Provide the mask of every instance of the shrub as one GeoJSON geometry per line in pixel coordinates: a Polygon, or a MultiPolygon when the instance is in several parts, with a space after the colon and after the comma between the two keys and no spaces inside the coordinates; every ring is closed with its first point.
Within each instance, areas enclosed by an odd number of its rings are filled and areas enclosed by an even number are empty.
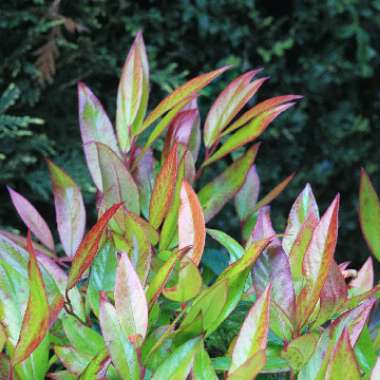
{"type": "Polygon", "coordinates": [[[297,375],[299,379],[341,379],[349,372],[352,379],[370,375],[376,363],[377,340],[372,342],[367,322],[380,288],[370,281],[373,270],[369,261],[357,274],[345,263],[338,265],[333,258],[337,241],[339,194],[321,217],[311,188],[308,184],[293,204],[284,235],[278,235],[271,225],[269,204],[286,186],[293,177],[289,176],[258,202],[260,183],[254,163],[260,144],[245,147],[257,139],[274,119],[295,103],[296,95],[279,96],[259,103],[244,112],[243,108],[267,78],[254,79],[260,70],[250,71],[233,80],[221,93],[210,108],[202,129],[196,101],[201,90],[229,68],[224,67],[198,76],[176,89],[146,115],[149,93],[149,68],[142,35],[138,34],[124,65],[117,95],[116,132],[98,99],[83,82],[78,85],[80,129],[87,165],[97,191],[98,222],[85,234],[86,213],[80,189],[70,176],[53,162],[48,161],[53,190],[59,245],[55,245],[53,232],[38,211],[24,196],[9,188],[13,204],[29,231],[26,239],[5,231],[0,231],[1,378],[8,379],[134,379],[186,379],[190,375],[195,379],[252,379],[261,373],[297,375]],[[218,229],[206,229],[206,224],[233,199],[242,231],[241,244],[218,229]],[[228,155],[234,158],[232,164],[197,192],[198,183],[204,172],[219,159],[228,155]],[[238,309],[247,311],[226,346],[215,344],[228,324],[239,320],[238,309]],[[226,263],[205,249],[207,233],[228,251],[226,263]],[[158,144],[158,137],[166,132],[164,144],[158,144]]]}

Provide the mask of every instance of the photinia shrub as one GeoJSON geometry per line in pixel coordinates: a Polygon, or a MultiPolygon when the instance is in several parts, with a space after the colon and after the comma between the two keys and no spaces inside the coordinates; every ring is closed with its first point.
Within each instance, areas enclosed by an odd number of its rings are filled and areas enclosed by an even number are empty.
{"type": "MultiPolygon", "coordinates": [[[[251,100],[267,78],[254,79],[260,70],[249,71],[231,82],[213,103],[202,126],[197,101],[200,91],[229,68],[224,67],[197,77],[176,89],[148,113],[149,69],[142,35],[138,34],[123,68],[118,91],[115,129],[100,102],[84,83],[78,85],[80,131],[87,165],[97,190],[97,223],[86,232],[86,213],[80,189],[68,174],[49,160],[58,234],[53,233],[38,211],[24,196],[9,188],[11,200],[29,232],[26,238],[0,230],[0,313],[1,379],[36,380],[45,379],[174,380],[189,379],[253,379],[257,376],[272,376],[304,379],[378,379],[380,338],[374,335],[368,323],[372,309],[380,293],[379,285],[374,286],[372,261],[367,261],[359,271],[348,268],[349,263],[335,263],[334,256],[338,232],[339,195],[321,217],[311,187],[306,185],[291,209],[285,231],[281,235],[272,228],[269,203],[278,196],[292,179],[291,175],[259,200],[260,180],[254,163],[260,144],[249,145],[261,135],[273,120],[301,97],[294,95],[278,96],[251,106],[251,100]],[[206,224],[220,212],[229,201],[233,201],[241,227],[241,241],[237,241],[223,231],[206,228],[206,224]],[[203,260],[207,233],[228,251],[228,264],[217,258],[211,263],[203,260]],[[220,159],[232,154],[231,166],[201,187],[203,172],[220,159]],[[246,310],[227,346],[213,344],[225,327],[235,319],[238,308],[246,310]]],[[[378,252],[378,236],[373,231],[375,221],[368,209],[380,205],[367,178],[362,176],[361,209],[363,231],[374,253],[378,252]]]]}

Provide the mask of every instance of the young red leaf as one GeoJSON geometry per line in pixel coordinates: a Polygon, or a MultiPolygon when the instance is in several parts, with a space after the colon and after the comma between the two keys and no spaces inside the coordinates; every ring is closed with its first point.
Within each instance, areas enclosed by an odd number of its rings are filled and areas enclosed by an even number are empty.
{"type": "Polygon", "coordinates": [[[29,201],[21,195],[9,187],[8,186],[8,190],[11,197],[12,202],[16,209],[19,215],[25,224],[38,239],[48,248],[52,251],[54,251],[54,243],[51,231],[45,221],[39,213],[29,201]]]}
{"type": "Polygon", "coordinates": [[[80,129],[87,165],[94,182],[98,189],[102,190],[102,185],[101,176],[98,159],[98,155],[95,143],[98,142],[102,143],[106,145],[119,156],[120,156],[119,150],[111,122],[108,117],[99,101],[89,88],[80,82],[78,85],[79,113],[80,129]]]}
{"type": "Polygon", "coordinates": [[[262,84],[267,78],[260,79],[250,84],[251,79],[261,70],[259,69],[250,71],[240,76],[231,82],[220,94],[210,109],[205,122],[204,133],[204,140],[206,147],[211,147],[216,141],[223,130],[250,99],[255,94],[262,84]]]}
{"type": "Polygon", "coordinates": [[[126,152],[130,149],[131,139],[141,127],[142,119],[145,114],[148,100],[149,88],[149,80],[148,63],[144,44],[142,34],[138,33],[129,53],[123,68],[119,85],[117,99],[116,126],[118,140],[122,151],[126,152]]]}
{"type": "Polygon", "coordinates": [[[259,103],[246,112],[235,122],[228,128],[223,132],[222,136],[228,134],[242,126],[246,124],[251,120],[262,113],[270,110],[285,103],[289,103],[302,98],[302,96],[296,95],[286,95],[282,96],[279,96],[268,99],[259,103]]]}
{"type": "Polygon", "coordinates": [[[247,126],[243,127],[228,138],[218,150],[210,157],[203,163],[203,166],[209,165],[214,162],[222,158],[231,152],[242,146],[246,145],[248,143],[253,141],[262,134],[273,120],[283,112],[295,104],[293,103],[287,103],[265,112],[260,115],[256,118],[251,121],[247,126]]]}
{"type": "Polygon", "coordinates": [[[117,269],[114,295],[115,301],[115,306],[121,327],[130,340],[136,342],[142,342],[145,338],[147,332],[148,322],[148,306],[144,290],[137,274],[126,253],[122,253],[117,269]]]}
{"type": "Polygon", "coordinates": [[[246,176],[256,157],[259,146],[259,144],[255,144],[241,157],[238,159],[222,173],[201,189],[198,195],[201,204],[203,208],[206,223],[214,217],[223,207],[240,189],[244,183],[246,176]]]}
{"type": "Polygon", "coordinates": [[[362,232],[369,248],[378,260],[380,260],[380,202],[375,190],[367,174],[363,168],[361,172],[359,199],[359,216],[362,232]]]}
{"type": "Polygon", "coordinates": [[[82,275],[90,266],[98,251],[100,239],[108,223],[117,211],[123,204],[116,204],[110,208],[102,215],[98,221],[86,235],[73,258],[72,264],[67,283],[67,290],[73,288],[80,279],[82,275]]]}
{"type": "Polygon", "coordinates": [[[195,265],[199,265],[203,253],[205,242],[206,232],[203,211],[196,194],[188,182],[183,181],[180,194],[180,206],[178,220],[178,232],[179,248],[181,249],[187,246],[192,246],[192,247],[186,256],[193,261],[195,265]]]}
{"type": "Polygon", "coordinates": [[[316,220],[319,220],[319,213],[318,206],[316,202],[315,198],[310,185],[308,183],[303,191],[299,195],[293,205],[289,214],[287,226],[285,231],[285,235],[282,244],[285,252],[289,255],[296,240],[299,232],[302,226],[306,219],[310,217],[310,213],[314,216],[316,220]]]}
{"type": "Polygon", "coordinates": [[[350,284],[349,284],[351,288],[356,288],[362,293],[368,291],[370,291],[374,286],[374,273],[373,262],[372,257],[369,257],[357,273],[357,277],[350,281],[350,284]]]}
{"type": "Polygon", "coordinates": [[[153,227],[157,229],[161,224],[169,209],[172,199],[175,187],[177,174],[177,145],[175,145],[165,161],[157,177],[151,198],[150,205],[149,221],[153,227]]]}
{"type": "Polygon", "coordinates": [[[277,198],[293,179],[295,175],[295,172],[287,177],[281,182],[276,186],[266,195],[256,204],[254,210],[255,212],[261,208],[269,204],[275,199],[277,198]]]}
{"type": "Polygon", "coordinates": [[[248,217],[254,213],[255,206],[257,202],[260,190],[260,180],[255,165],[253,165],[247,174],[244,184],[241,188],[237,193],[235,197],[235,208],[239,217],[240,221],[244,221],[248,219],[248,217]]]}
{"type": "Polygon", "coordinates": [[[338,226],[339,194],[336,197],[321,219],[314,231],[313,235],[303,260],[303,273],[305,277],[306,283],[296,303],[300,305],[300,309],[297,313],[299,317],[299,326],[303,326],[312,312],[319,298],[320,294],[329,272],[337,241],[338,226]]]}
{"type": "Polygon", "coordinates": [[[124,202],[125,207],[130,211],[138,215],[140,211],[139,198],[139,194],[137,186],[133,178],[120,158],[110,149],[105,145],[97,142],[96,146],[98,154],[99,165],[101,173],[103,194],[103,204],[106,209],[117,203],[124,202]]]}
{"type": "Polygon", "coordinates": [[[28,234],[28,244],[27,248],[29,253],[28,273],[29,279],[29,296],[27,305],[23,319],[19,338],[13,354],[12,362],[13,366],[25,360],[36,349],[47,334],[49,326],[49,308],[47,296],[41,272],[38,265],[36,255],[32,243],[30,232],[28,234]]]}
{"type": "Polygon", "coordinates": [[[208,73],[203,74],[196,77],[176,89],[168,96],[159,103],[156,107],[148,116],[144,122],[143,129],[145,129],[151,125],[155,121],[166,112],[177,105],[180,102],[192,95],[198,92],[216,78],[229,68],[229,66],[226,66],[208,73]]]}
{"type": "Polygon", "coordinates": [[[60,239],[66,255],[73,256],[82,240],[85,230],[86,214],[82,195],[79,188],[69,175],[52,162],[48,160],[48,165],[52,181],[57,223],[60,239]]]}
{"type": "Polygon", "coordinates": [[[343,379],[352,380],[360,380],[361,378],[360,369],[355,356],[352,345],[351,345],[347,328],[343,332],[336,345],[329,360],[325,378],[327,380],[343,379]]]}
{"type": "Polygon", "coordinates": [[[260,351],[266,349],[268,332],[269,330],[269,311],[271,287],[269,285],[261,296],[257,300],[247,315],[238,335],[232,354],[232,360],[229,373],[233,373],[238,368],[242,365],[251,357],[260,351]]]}
{"type": "Polygon", "coordinates": [[[273,236],[273,239],[270,245],[272,246],[276,246],[280,245],[280,240],[276,237],[276,233],[273,228],[270,216],[270,206],[264,206],[259,210],[256,223],[249,240],[248,239],[247,246],[248,246],[254,241],[265,239],[273,236]]]}

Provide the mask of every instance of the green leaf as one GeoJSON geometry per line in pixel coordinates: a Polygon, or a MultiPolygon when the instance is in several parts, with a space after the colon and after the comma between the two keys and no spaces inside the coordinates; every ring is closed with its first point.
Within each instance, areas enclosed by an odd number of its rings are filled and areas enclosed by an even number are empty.
{"type": "Polygon", "coordinates": [[[30,256],[29,259],[28,269],[29,281],[29,296],[27,305],[23,319],[22,325],[18,341],[15,348],[12,358],[12,364],[15,365],[25,360],[40,344],[47,334],[49,326],[49,308],[47,296],[44,283],[42,277],[37,261],[36,254],[33,247],[30,232],[28,233],[28,251],[30,256]]]}
{"type": "Polygon", "coordinates": [[[147,332],[148,324],[148,306],[144,290],[137,274],[126,253],[122,253],[117,267],[116,282],[114,294],[116,312],[119,318],[120,325],[124,332],[130,341],[141,342],[144,340],[147,332]]]}
{"type": "Polygon", "coordinates": [[[224,206],[240,189],[244,183],[246,176],[254,161],[259,147],[259,143],[248,149],[243,156],[238,159],[222,173],[201,189],[198,195],[201,204],[203,208],[206,223],[214,217],[224,206]]]}
{"type": "Polygon", "coordinates": [[[192,378],[195,380],[218,380],[218,378],[213,367],[211,360],[205,348],[203,346],[196,354],[194,359],[194,363],[192,371],[192,378]]]}
{"type": "Polygon", "coordinates": [[[124,202],[125,207],[130,211],[139,214],[140,210],[138,189],[134,180],[121,159],[119,159],[117,155],[105,145],[97,142],[96,146],[98,154],[99,165],[101,173],[103,194],[102,205],[107,209],[114,204],[124,202]]]}
{"type": "Polygon", "coordinates": [[[48,165],[52,182],[57,222],[59,236],[66,255],[73,256],[84,236],[86,219],[86,214],[82,195],[79,188],[69,175],[52,162],[48,160],[48,165]]]}
{"type": "Polygon", "coordinates": [[[202,342],[199,338],[195,338],[188,341],[179,347],[162,363],[154,374],[151,380],[160,380],[164,379],[177,380],[186,380],[186,379],[190,372],[193,364],[194,358],[197,353],[201,348],[201,342],[202,342]]]}
{"type": "Polygon", "coordinates": [[[210,109],[205,122],[204,133],[204,141],[207,148],[211,147],[219,137],[223,130],[253,96],[267,78],[261,79],[254,82],[250,83],[251,79],[261,70],[252,70],[240,76],[230,83],[220,94],[210,109]]]}
{"type": "Polygon", "coordinates": [[[162,166],[155,183],[150,203],[150,208],[149,221],[154,228],[158,228],[161,224],[169,209],[174,192],[177,174],[177,144],[172,149],[169,155],[162,166]]]}
{"type": "Polygon", "coordinates": [[[104,349],[93,358],[84,371],[80,376],[78,380],[91,380],[96,379],[98,373],[103,367],[107,362],[109,357],[107,349],[104,349]]]}
{"type": "Polygon", "coordinates": [[[193,298],[200,292],[202,285],[202,278],[200,273],[196,265],[191,260],[187,258],[188,253],[185,258],[182,260],[178,275],[178,279],[176,283],[172,286],[163,290],[164,296],[170,300],[182,303],[186,302],[193,298]]]}
{"type": "Polygon", "coordinates": [[[114,307],[102,297],[101,299],[100,308],[99,319],[102,333],[113,363],[117,371],[122,378],[126,380],[140,380],[140,369],[137,354],[134,347],[125,334],[119,322],[117,313],[114,307]]]}
{"type": "Polygon", "coordinates": [[[86,235],[78,249],[73,259],[71,268],[67,284],[67,290],[73,288],[80,279],[83,273],[91,266],[92,262],[98,251],[100,239],[108,223],[117,211],[123,204],[116,204],[109,209],[102,215],[98,221],[86,235]]]}
{"type": "Polygon", "coordinates": [[[264,113],[260,115],[252,121],[246,126],[240,129],[227,139],[219,149],[210,157],[203,163],[203,166],[206,166],[222,158],[233,151],[253,141],[262,134],[272,121],[283,112],[295,104],[293,103],[289,103],[277,107],[264,113]]]}
{"type": "Polygon", "coordinates": [[[347,329],[345,329],[342,334],[337,343],[329,360],[325,379],[328,380],[342,379],[353,380],[360,380],[361,378],[360,370],[352,347],[350,342],[350,338],[347,329]]]}
{"type": "Polygon", "coordinates": [[[241,258],[244,254],[244,248],[234,239],[222,231],[217,230],[208,228],[206,231],[211,237],[222,245],[226,248],[230,256],[230,264],[241,258]]]}
{"type": "Polygon", "coordinates": [[[245,363],[249,359],[259,352],[265,350],[267,343],[267,337],[269,329],[269,311],[271,287],[270,284],[261,296],[257,300],[248,313],[240,330],[232,352],[232,359],[231,366],[228,373],[231,374],[245,363]]]}
{"type": "Polygon", "coordinates": [[[255,379],[259,372],[264,368],[266,360],[265,351],[261,350],[256,353],[248,358],[242,365],[227,376],[227,380],[255,379]]]}
{"type": "Polygon", "coordinates": [[[138,33],[134,42],[130,50],[127,58],[122,70],[121,77],[119,84],[117,99],[116,126],[118,140],[122,151],[125,152],[129,151],[131,143],[131,139],[141,127],[142,119],[145,114],[148,100],[149,88],[149,80],[148,63],[144,44],[142,34],[138,33]]]}
{"type": "Polygon", "coordinates": [[[192,96],[203,88],[229,68],[229,66],[226,66],[208,73],[202,74],[184,84],[176,89],[168,96],[159,103],[155,108],[148,116],[144,122],[143,129],[145,129],[166,112],[174,107],[179,103],[190,96],[192,96]]]}
{"type": "Polygon", "coordinates": [[[98,189],[102,190],[102,179],[99,165],[97,149],[95,143],[99,142],[107,146],[120,157],[120,154],[113,128],[111,123],[108,117],[99,101],[89,88],[80,82],[78,86],[79,114],[80,130],[84,149],[87,165],[94,182],[98,189]]]}
{"type": "Polygon", "coordinates": [[[359,216],[362,232],[369,248],[378,260],[380,260],[380,201],[368,176],[364,169],[362,169],[361,174],[359,200],[359,216]]]}

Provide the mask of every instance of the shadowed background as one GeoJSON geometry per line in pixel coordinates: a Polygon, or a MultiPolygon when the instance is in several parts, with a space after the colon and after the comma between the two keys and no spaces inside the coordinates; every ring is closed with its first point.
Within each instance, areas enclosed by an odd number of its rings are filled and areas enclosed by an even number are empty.
{"type": "MultiPolygon", "coordinates": [[[[235,68],[206,89],[200,103],[203,115],[222,88],[238,74],[255,67],[265,67],[263,75],[272,77],[260,91],[256,100],[289,93],[301,94],[305,97],[298,105],[285,113],[265,132],[257,163],[264,194],[294,170],[299,174],[272,207],[272,217],[280,231],[292,203],[307,181],[311,183],[322,211],[331,201],[337,191],[342,195],[341,223],[338,250],[339,260],[352,260],[356,266],[361,264],[369,253],[361,237],[357,219],[357,201],[360,166],[364,166],[380,192],[380,88],[378,79],[380,72],[380,1],[350,0],[294,1],[211,0],[153,1],[74,1],[13,0],[2,2],[0,14],[0,93],[5,93],[0,102],[0,224],[25,231],[10,203],[4,184],[10,185],[29,198],[47,219],[54,224],[54,218],[49,179],[44,157],[48,156],[69,172],[82,188],[88,205],[93,208],[94,189],[84,163],[77,118],[76,82],[81,79],[94,90],[113,120],[118,79],[122,65],[137,30],[143,30],[149,57],[152,83],[150,105],[154,105],[175,86],[194,76],[226,64],[234,64],[235,68]]],[[[226,207],[215,226],[237,235],[239,224],[232,207],[226,207]]],[[[208,180],[228,162],[220,162],[205,174],[208,180]]]]}

